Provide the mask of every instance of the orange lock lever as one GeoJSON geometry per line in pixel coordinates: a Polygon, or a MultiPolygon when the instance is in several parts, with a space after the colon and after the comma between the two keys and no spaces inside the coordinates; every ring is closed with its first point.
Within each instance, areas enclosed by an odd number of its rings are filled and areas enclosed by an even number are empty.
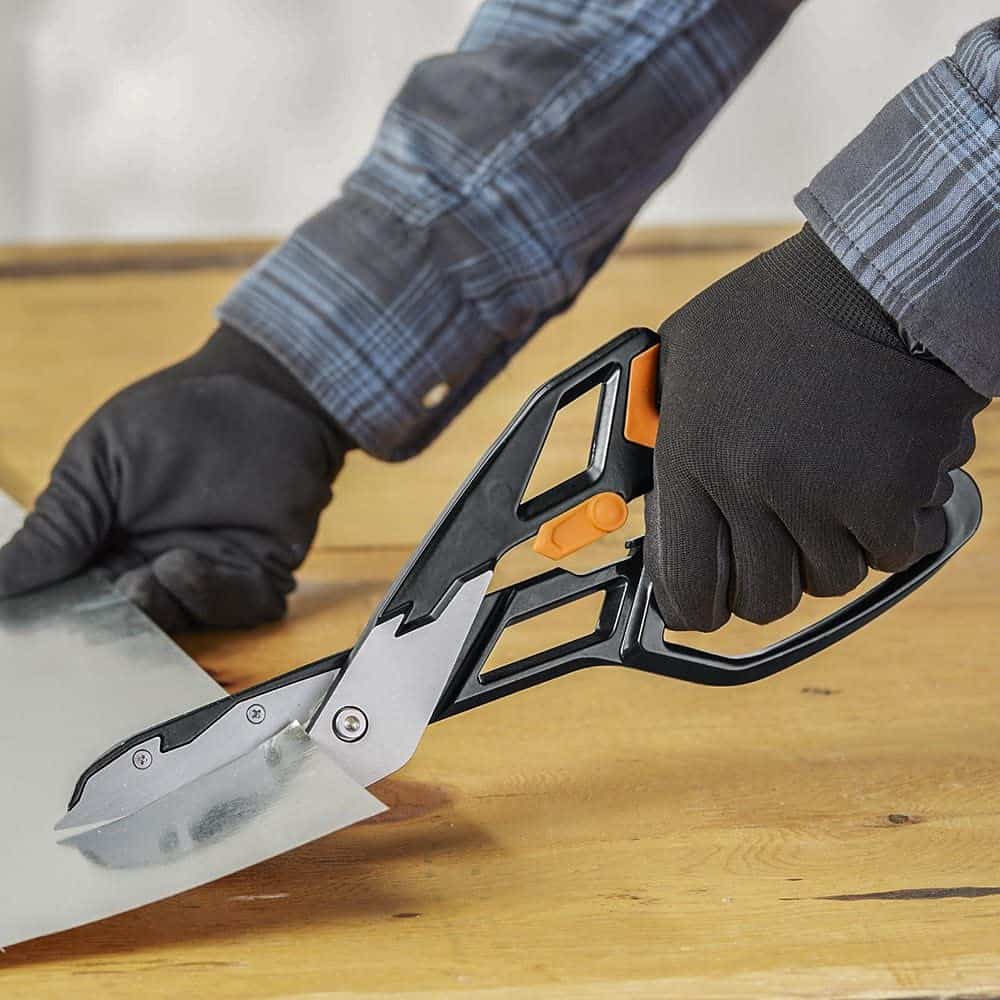
{"type": "Polygon", "coordinates": [[[552,559],[560,559],[575,552],[599,538],[620,528],[628,518],[628,508],[624,499],[617,493],[605,492],[591,497],[543,525],[534,540],[533,550],[552,559]]]}

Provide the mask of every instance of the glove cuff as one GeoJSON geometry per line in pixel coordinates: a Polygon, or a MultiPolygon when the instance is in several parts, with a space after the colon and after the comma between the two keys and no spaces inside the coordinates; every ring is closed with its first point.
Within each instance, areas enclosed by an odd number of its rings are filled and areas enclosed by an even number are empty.
{"type": "Polygon", "coordinates": [[[828,318],[849,331],[905,353],[910,353],[908,346],[895,321],[855,279],[807,222],[800,232],[760,256],[761,264],[828,318]]]}
{"type": "Polygon", "coordinates": [[[331,463],[331,478],[336,476],[343,464],[345,453],[357,446],[298,380],[278,361],[269,353],[231,326],[223,323],[197,352],[177,366],[185,376],[236,375],[282,398],[315,417],[323,427],[331,463]]]}

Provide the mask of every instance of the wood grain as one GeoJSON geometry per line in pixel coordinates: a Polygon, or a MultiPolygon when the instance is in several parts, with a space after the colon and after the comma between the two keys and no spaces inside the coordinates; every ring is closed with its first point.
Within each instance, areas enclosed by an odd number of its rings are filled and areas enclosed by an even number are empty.
{"type": "MultiPolygon", "coordinates": [[[[707,689],[613,669],[591,670],[434,726],[410,766],[375,790],[395,806],[388,815],[173,900],[0,954],[0,996],[427,997],[834,997],[1000,996],[1000,688],[996,653],[1000,525],[991,509],[1000,495],[1000,435],[994,411],[978,419],[980,446],[972,467],[983,489],[988,515],[978,536],[947,570],[880,622],[799,668],[740,690],[707,689]]],[[[409,549],[532,385],[629,324],[654,324],[701,287],[748,256],[774,234],[734,233],[731,243],[646,237],[645,250],[616,255],[570,313],[551,324],[427,453],[402,468],[351,457],[287,622],[255,631],[188,637],[183,643],[204,666],[236,688],[350,644],[409,549]]],[[[113,389],[190,349],[211,330],[210,309],[234,278],[234,271],[200,267],[185,271],[132,271],[0,281],[0,481],[29,501],[68,431],[113,389]]],[[[739,624],[714,640],[729,648],[758,644],[763,633],[739,624]]],[[[505,579],[533,570],[530,555],[520,551],[504,564],[505,579]]],[[[620,538],[599,550],[612,558],[620,538]]]]}

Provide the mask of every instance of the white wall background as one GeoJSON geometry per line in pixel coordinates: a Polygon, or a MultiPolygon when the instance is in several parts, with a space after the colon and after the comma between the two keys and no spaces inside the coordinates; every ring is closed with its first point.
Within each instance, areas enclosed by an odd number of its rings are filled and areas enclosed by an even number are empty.
{"type": "MultiPolygon", "coordinates": [[[[416,59],[453,47],[474,4],[473,0],[163,0],[152,3],[106,0],[0,0],[0,241],[157,238],[282,233],[334,195],[342,179],[367,148],[384,106],[416,59]]],[[[996,0],[807,0],[778,42],[641,218],[648,223],[773,220],[793,217],[790,197],[900,86],[950,50],[961,32],[1000,11],[996,0]]]]}

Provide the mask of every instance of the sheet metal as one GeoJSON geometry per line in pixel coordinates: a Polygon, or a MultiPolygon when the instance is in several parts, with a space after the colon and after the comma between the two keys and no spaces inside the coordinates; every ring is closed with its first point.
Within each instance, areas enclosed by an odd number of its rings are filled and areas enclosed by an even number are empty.
{"type": "MultiPolygon", "coordinates": [[[[113,825],[60,843],[53,826],[63,813],[81,769],[112,744],[145,727],[219,697],[223,690],[144,616],[94,576],[85,576],[31,595],[0,603],[0,947],[100,919],[165,897],[258,862],[382,810],[382,805],[294,726],[241,761],[137,815],[130,826],[113,825]]],[[[0,540],[15,530],[23,513],[0,492],[0,540]]]]}

